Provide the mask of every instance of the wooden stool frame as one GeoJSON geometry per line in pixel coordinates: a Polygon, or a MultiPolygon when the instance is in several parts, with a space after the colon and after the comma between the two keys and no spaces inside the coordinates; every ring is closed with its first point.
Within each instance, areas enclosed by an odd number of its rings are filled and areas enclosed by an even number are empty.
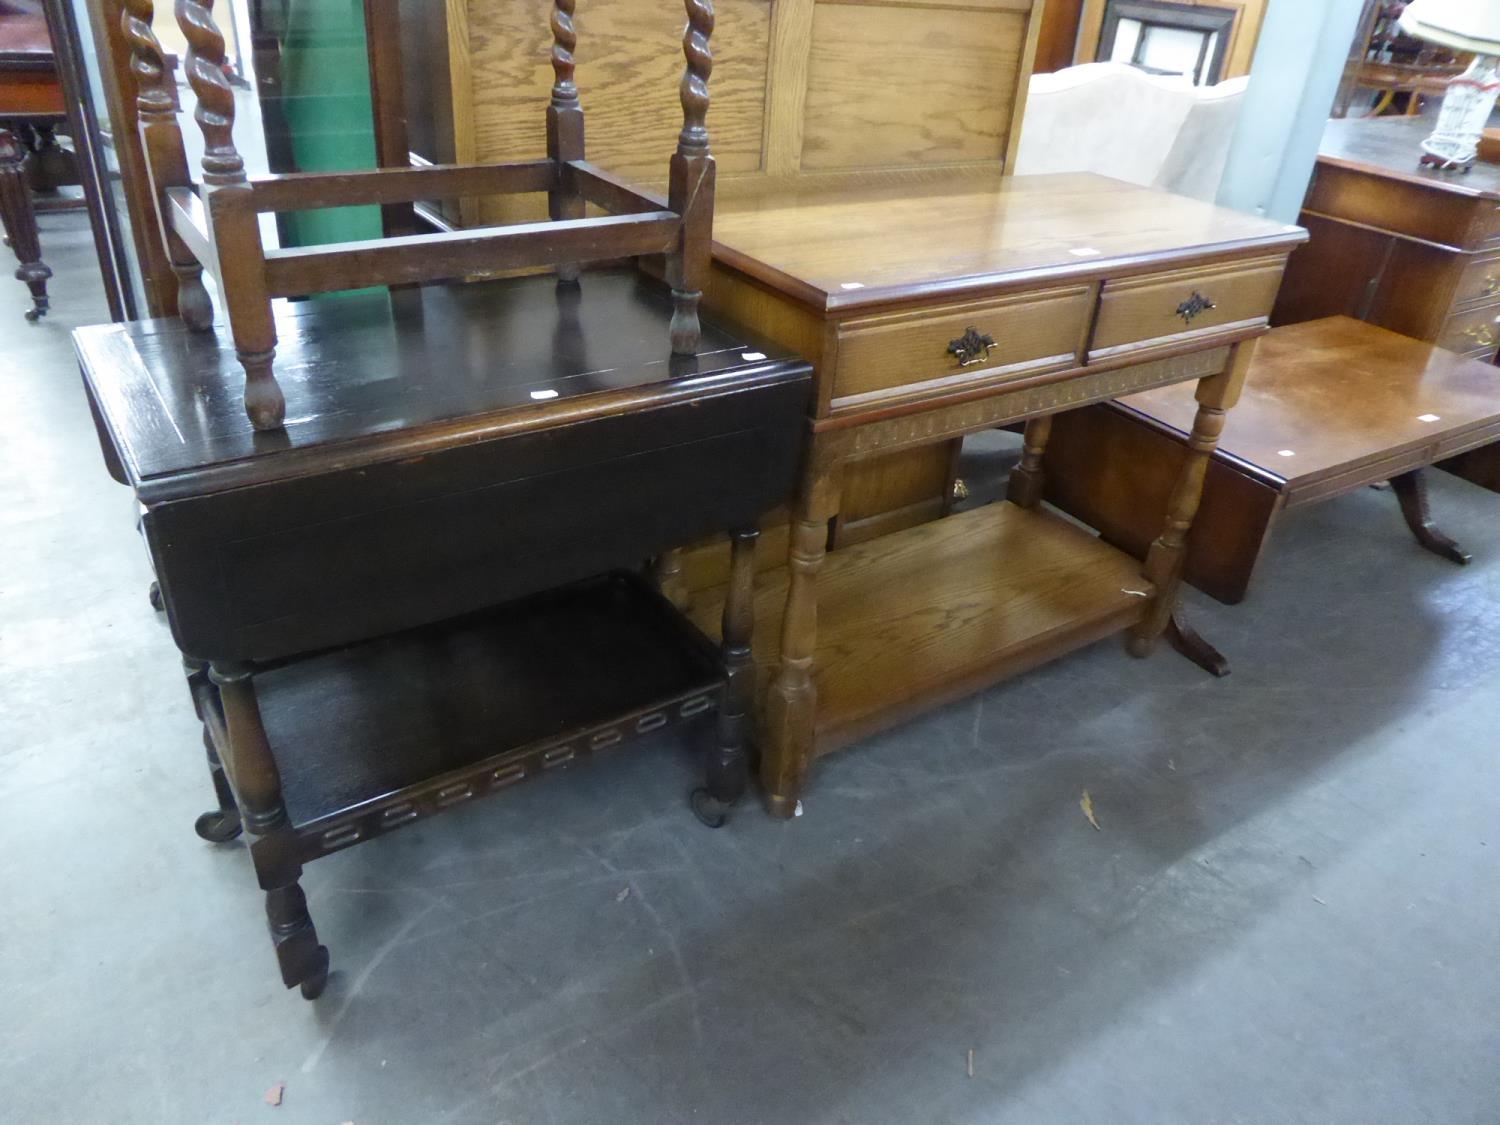
{"type": "Polygon", "coordinates": [[[536,161],[249,177],[233,142],[234,95],[224,75],[225,40],[212,19],[212,0],[175,0],[175,16],[189,46],[184,68],[197,100],[195,118],[204,139],[201,185],[192,181],[161,48],[152,30],[153,0],[124,0],[122,30],[131,48],[142,142],[168,258],[179,284],[179,314],[192,329],[210,330],[215,313],[201,274],[206,267],[217,284],[245,378],[244,407],[256,430],[279,429],[286,404],[273,372],[276,338],[271,300],[365,286],[430,282],[482,273],[553,266],[561,284],[577,282],[580,263],[663,253],[674,304],[670,328],[672,353],[693,354],[699,342],[698,304],[710,267],[715,169],[706,126],[714,12],[711,0],[685,0],[683,126],[670,163],[668,199],[639,191],[585,160],[583,113],[574,79],[575,0],[553,0],[551,20],[554,83],[547,111],[547,157],[536,161]],[[345,206],[408,203],[424,199],[546,191],[551,221],[300,248],[266,249],[260,237],[259,214],[345,206]],[[584,217],[588,203],[607,211],[602,217],[584,217]]]}

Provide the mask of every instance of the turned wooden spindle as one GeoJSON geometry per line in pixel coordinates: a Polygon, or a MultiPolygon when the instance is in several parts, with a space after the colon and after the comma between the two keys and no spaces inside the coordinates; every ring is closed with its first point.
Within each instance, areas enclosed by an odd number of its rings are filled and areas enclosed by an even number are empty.
{"type": "Polygon", "coordinates": [[[154,190],[152,194],[168,260],[178,285],[177,303],[179,316],[192,329],[202,331],[211,328],[214,312],[211,299],[202,279],[203,267],[177,233],[162,202],[161,192],[168,187],[189,188],[192,183],[173,96],[161,47],[152,28],[154,0],[122,0],[121,29],[131,49],[130,71],[135,81],[139,131],[154,190]]]}
{"type": "Polygon", "coordinates": [[[265,895],[267,919],[283,980],[287,987],[301,986],[304,996],[315,999],[326,983],[329,958],[326,948],[320,945],[299,881],[302,869],[296,858],[296,839],[286,814],[279,771],[260,712],[251,668],[236,663],[213,663],[208,676],[217,689],[228,741],[226,765],[233,779],[244,814],[244,825],[255,838],[252,845],[258,876],[265,895]]]}
{"type": "Polygon", "coordinates": [[[205,183],[219,185],[244,183],[246,179],[243,160],[234,145],[232,135],[235,113],[233,90],[224,74],[226,61],[225,40],[212,17],[213,0],[175,0],[175,13],[178,24],[188,44],[188,50],[184,65],[187,77],[196,99],[195,118],[203,137],[205,147],[202,163],[205,183]]]}
{"type": "Polygon", "coordinates": [[[725,675],[725,691],[718,715],[716,744],[710,756],[707,772],[707,786],[710,794],[722,804],[733,804],[743,792],[746,784],[746,746],[750,709],[753,703],[755,670],[752,654],[752,642],[754,615],[755,549],[759,529],[736,530],[731,536],[731,566],[727,593],[721,621],[721,641],[725,675]]]}
{"type": "MultiPolygon", "coordinates": [[[[554,0],[550,21],[552,36],[551,60],[554,73],[554,82],[546,117],[548,156],[555,164],[585,159],[584,118],[574,77],[575,65],[573,53],[578,42],[573,20],[577,0],[554,0]]],[[[580,219],[586,216],[585,200],[575,192],[560,186],[549,192],[549,215],[553,221],[580,219]]],[[[556,274],[561,283],[577,282],[581,267],[575,261],[556,265],[556,274]]]]}
{"type": "Polygon", "coordinates": [[[667,277],[673,293],[673,312],[671,324],[672,352],[679,354],[695,354],[700,338],[698,307],[710,268],[715,166],[710,150],[706,119],[710,101],[708,86],[713,64],[710,42],[715,18],[711,0],[685,0],[688,22],[684,30],[683,43],[686,64],[679,90],[684,122],[670,166],[669,207],[682,217],[681,236],[667,258],[667,277]]]}
{"type": "Polygon", "coordinates": [[[1023,508],[1034,508],[1040,502],[1044,484],[1043,460],[1052,425],[1052,415],[1029,419],[1025,424],[1023,453],[1019,464],[1012,470],[1007,488],[1007,499],[1023,508]]]}
{"type": "Polygon", "coordinates": [[[764,746],[759,771],[769,814],[783,819],[794,816],[814,750],[817,695],[813,672],[818,630],[817,578],[826,557],[830,520],[838,513],[840,484],[838,470],[811,466],[805,472],[790,535],[788,554],[788,590],[783,612],[779,666],[765,700],[764,746]]]}
{"type": "Polygon", "coordinates": [[[782,647],[778,672],[766,699],[766,745],[761,764],[761,780],[770,814],[782,818],[793,816],[812,755],[813,725],[816,712],[816,689],[812,674],[818,624],[816,578],[826,556],[827,521],[800,519],[792,525],[788,564],[789,581],[782,628],[782,647]]]}
{"type": "Polygon", "coordinates": [[[189,47],[184,66],[197,102],[194,116],[204,140],[203,170],[204,198],[212,219],[212,243],[237,354],[245,373],[244,408],[257,430],[279,429],[285,414],[285,400],[273,373],[276,337],[256,211],[243,160],[233,144],[234,94],[223,71],[225,63],[225,42],[212,17],[212,0],[176,0],[175,15],[189,47]]]}
{"type": "Polygon", "coordinates": [[[34,209],[24,170],[28,150],[10,130],[0,127],[0,217],[18,263],[14,276],[27,285],[32,297],[32,306],[24,315],[26,320],[33,323],[46,314],[50,306],[45,283],[52,275],[51,269],[42,261],[40,244],[34,209]]]}
{"type": "Polygon", "coordinates": [[[1147,656],[1172,622],[1186,558],[1187,539],[1200,504],[1210,459],[1216,448],[1229,410],[1238,399],[1256,342],[1252,340],[1236,345],[1227,370],[1199,381],[1195,394],[1199,405],[1187,444],[1187,451],[1170,495],[1165,528],[1149,548],[1142,574],[1155,587],[1155,598],[1145,615],[1134,627],[1127,648],[1134,656],[1147,656]]]}

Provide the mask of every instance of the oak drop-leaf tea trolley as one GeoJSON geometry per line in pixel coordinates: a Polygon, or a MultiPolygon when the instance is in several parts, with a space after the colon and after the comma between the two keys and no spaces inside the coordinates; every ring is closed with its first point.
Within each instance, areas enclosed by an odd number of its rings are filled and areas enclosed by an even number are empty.
{"type": "Polygon", "coordinates": [[[683,120],[665,201],[644,196],[584,161],[582,113],[572,78],[572,0],[555,0],[547,159],[535,162],[248,178],[231,139],[234,100],[222,74],[224,44],[204,1],[177,0],[205,147],[202,186],[191,183],[147,0],[127,0],[122,27],[131,43],[143,137],[179,293],[180,318],[80,329],[74,339],[110,472],[135,491],[163,603],[203,727],[218,804],[197,822],[200,836],[223,842],[247,828],[283,981],[313,999],[324,989],[330,957],[317,938],[298,879],[306,862],[717,707],[716,736],[695,810],[711,822],[744,788],[755,528],[792,490],[809,390],[808,365],[736,329],[697,319],[698,296],[708,268],[714,171],[705,124],[713,11],[707,0],[687,0],[683,120]],[[257,226],[260,213],[493,193],[547,192],[551,222],[296,249],[265,249],[257,226]],[[720,646],[709,643],[661,590],[680,544],[727,531],[734,546],[720,646]],[[628,265],[581,272],[580,263],[664,255],[666,287],[628,265]],[[545,266],[552,272],[451,286],[428,282],[545,266]],[[382,285],[394,288],[288,303],[271,299],[382,285]],[[227,316],[218,324],[201,273],[213,275],[227,316]],[[588,202],[614,213],[584,218],[588,202]]]}

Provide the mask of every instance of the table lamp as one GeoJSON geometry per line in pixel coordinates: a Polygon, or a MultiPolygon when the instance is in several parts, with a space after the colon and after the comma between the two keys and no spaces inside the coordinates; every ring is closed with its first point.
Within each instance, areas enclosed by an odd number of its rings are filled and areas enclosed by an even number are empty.
{"type": "Polygon", "coordinates": [[[1421,167],[1439,170],[1468,170],[1476,158],[1478,142],[1500,90],[1500,7],[1498,0],[1411,0],[1399,18],[1400,28],[1409,35],[1463,52],[1472,52],[1475,58],[1465,72],[1449,81],[1435,129],[1422,143],[1421,167]]]}

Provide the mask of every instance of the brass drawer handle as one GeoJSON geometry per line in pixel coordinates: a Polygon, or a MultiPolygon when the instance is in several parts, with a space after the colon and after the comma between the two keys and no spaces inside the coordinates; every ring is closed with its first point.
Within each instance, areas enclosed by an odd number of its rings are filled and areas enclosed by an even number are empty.
{"type": "Polygon", "coordinates": [[[1484,279],[1481,291],[1481,295],[1487,297],[1500,293],[1500,276],[1493,274],[1488,274],[1484,279]]]}
{"type": "Polygon", "coordinates": [[[1464,330],[1462,334],[1474,342],[1476,346],[1489,347],[1497,344],[1497,338],[1491,325],[1481,325],[1470,327],[1464,330]]]}
{"type": "Polygon", "coordinates": [[[1177,306],[1175,312],[1188,324],[1202,312],[1217,308],[1216,303],[1210,298],[1206,297],[1197,290],[1194,290],[1189,297],[1177,306]]]}
{"type": "Polygon", "coordinates": [[[957,357],[960,366],[965,367],[982,362],[987,359],[991,350],[996,346],[996,342],[992,336],[980,333],[975,327],[967,327],[963,336],[950,341],[947,347],[947,352],[957,357]]]}

